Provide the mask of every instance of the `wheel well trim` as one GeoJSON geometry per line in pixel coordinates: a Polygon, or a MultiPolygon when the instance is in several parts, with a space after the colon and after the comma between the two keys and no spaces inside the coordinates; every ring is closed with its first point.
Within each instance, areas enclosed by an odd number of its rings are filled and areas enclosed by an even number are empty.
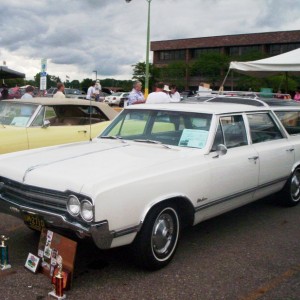
{"type": "MultiPolygon", "coordinates": [[[[178,206],[178,203],[183,204],[188,206],[189,210],[190,211],[186,211],[186,215],[190,214],[190,215],[186,217],[191,219],[187,221],[189,224],[193,224],[194,219],[195,215],[195,208],[190,198],[185,195],[181,194],[176,194],[167,196],[163,197],[160,197],[156,199],[147,205],[144,210],[140,219],[140,223],[139,230],[140,231],[145,220],[150,211],[156,206],[162,204],[166,202],[172,202],[177,204],[178,206]]],[[[180,212],[179,213],[181,216],[180,212]]]]}

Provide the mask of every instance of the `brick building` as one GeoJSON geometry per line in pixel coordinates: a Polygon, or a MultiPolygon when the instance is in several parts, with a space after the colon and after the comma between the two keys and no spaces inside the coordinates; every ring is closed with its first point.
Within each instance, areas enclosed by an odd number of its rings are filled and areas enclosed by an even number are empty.
{"type": "MultiPolygon", "coordinates": [[[[211,52],[222,53],[236,58],[237,57],[244,54],[255,51],[260,51],[268,56],[272,56],[293,50],[300,47],[300,30],[296,30],[292,31],[286,31],[270,32],[247,34],[243,34],[219,36],[196,38],[171,40],[163,41],[155,41],[151,42],[151,51],[153,51],[153,63],[156,67],[165,66],[172,62],[183,61],[189,64],[198,59],[202,54],[211,52]]],[[[186,89],[190,88],[194,89],[199,85],[200,81],[205,81],[205,78],[197,77],[190,77],[186,71],[185,85],[186,89]]]]}

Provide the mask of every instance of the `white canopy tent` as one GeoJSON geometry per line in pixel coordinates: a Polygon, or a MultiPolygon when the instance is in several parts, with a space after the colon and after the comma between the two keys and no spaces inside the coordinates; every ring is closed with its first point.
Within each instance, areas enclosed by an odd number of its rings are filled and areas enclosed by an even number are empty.
{"type": "Polygon", "coordinates": [[[234,70],[237,72],[249,75],[251,76],[262,77],[288,72],[289,74],[300,75],[300,48],[278,55],[264,59],[252,61],[244,62],[239,62],[235,61],[230,63],[229,70],[234,70]]]}
{"type": "Polygon", "coordinates": [[[257,77],[265,77],[277,74],[285,74],[286,82],[286,90],[288,90],[287,85],[287,74],[300,75],[300,48],[278,55],[271,57],[259,60],[243,62],[239,62],[235,61],[231,62],[227,73],[221,85],[220,90],[221,91],[223,90],[225,82],[231,70],[244,74],[257,77]]]}

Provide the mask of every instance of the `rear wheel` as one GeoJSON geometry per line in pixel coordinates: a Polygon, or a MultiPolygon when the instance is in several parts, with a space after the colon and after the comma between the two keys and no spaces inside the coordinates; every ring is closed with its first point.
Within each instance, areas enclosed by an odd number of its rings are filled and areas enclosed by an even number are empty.
{"type": "Polygon", "coordinates": [[[293,206],[297,205],[300,201],[300,167],[297,167],[292,174],[282,191],[281,196],[281,202],[286,206],[293,206]]]}
{"type": "Polygon", "coordinates": [[[139,265],[150,270],[157,270],[167,265],[172,259],[175,253],[178,243],[180,231],[180,218],[176,207],[173,204],[159,205],[153,208],[149,213],[140,232],[139,233],[133,245],[136,258],[139,265]]]}

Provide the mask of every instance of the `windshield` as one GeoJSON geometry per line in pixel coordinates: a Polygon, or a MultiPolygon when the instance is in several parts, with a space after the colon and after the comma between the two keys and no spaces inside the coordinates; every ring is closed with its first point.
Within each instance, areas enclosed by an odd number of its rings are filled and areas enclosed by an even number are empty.
{"type": "Polygon", "coordinates": [[[15,103],[8,101],[1,101],[0,104],[0,123],[4,125],[10,125],[14,126],[23,127],[27,126],[28,123],[38,106],[33,104],[23,103],[15,103]]]}
{"type": "Polygon", "coordinates": [[[156,141],[163,144],[183,147],[204,148],[206,144],[212,117],[212,114],[207,114],[187,112],[144,110],[124,110],[110,125],[99,137],[115,137],[130,140],[134,140],[139,142],[144,141],[156,141]]]}

